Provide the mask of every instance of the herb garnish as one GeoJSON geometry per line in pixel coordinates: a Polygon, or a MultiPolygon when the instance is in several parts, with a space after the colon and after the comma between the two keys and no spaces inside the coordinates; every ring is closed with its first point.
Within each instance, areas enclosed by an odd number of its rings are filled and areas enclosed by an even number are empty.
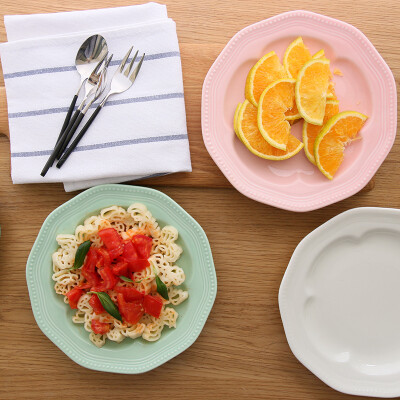
{"type": "Polygon", "coordinates": [[[88,240],[79,245],[79,246],[76,252],[74,263],[73,267],[69,270],[74,270],[80,268],[83,264],[86,256],[89,250],[91,245],[91,241],[89,240],[88,240]]]}
{"type": "Polygon", "coordinates": [[[118,308],[107,293],[103,292],[91,292],[97,294],[98,297],[102,305],[106,312],[107,312],[116,319],[117,319],[122,322],[122,318],[118,309],[118,308]]]}

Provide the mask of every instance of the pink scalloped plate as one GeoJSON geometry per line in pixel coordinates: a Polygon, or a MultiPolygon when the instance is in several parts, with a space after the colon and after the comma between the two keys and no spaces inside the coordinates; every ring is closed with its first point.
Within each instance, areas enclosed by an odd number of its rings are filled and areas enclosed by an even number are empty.
{"type": "MultiPolygon", "coordinates": [[[[202,123],[203,139],[210,155],[233,186],[244,195],[257,201],[288,210],[301,212],[314,210],[347,198],[361,190],[371,179],[390,151],[396,135],[397,111],[397,99],[395,82],[390,69],[366,36],[353,26],[334,19],[307,11],[294,11],[281,14],[244,28],[232,38],[213,64],[204,81],[202,96],[202,123]],[[233,118],[236,105],[244,100],[244,90],[247,73],[260,57],[273,49],[281,59],[286,48],[297,36],[302,36],[305,43],[313,54],[323,48],[326,55],[331,61],[331,69],[339,68],[343,76],[332,75],[340,104],[340,111],[351,110],[362,112],[369,117],[361,132],[362,139],[354,142],[346,148],[344,160],[333,180],[329,181],[307,159],[303,151],[289,160],[281,161],[264,160],[250,153],[233,133],[233,118]]],[[[302,121],[292,127],[292,133],[301,139],[302,121]]]]}

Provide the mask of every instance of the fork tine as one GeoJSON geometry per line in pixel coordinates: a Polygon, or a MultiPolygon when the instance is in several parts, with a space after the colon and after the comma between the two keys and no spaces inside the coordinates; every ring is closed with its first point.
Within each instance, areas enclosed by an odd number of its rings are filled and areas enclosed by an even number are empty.
{"type": "Polygon", "coordinates": [[[97,74],[99,72],[100,68],[103,65],[104,59],[105,61],[108,55],[108,50],[103,56],[94,69],[92,73],[93,74],[97,74]]]}
{"type": "Polygon", "coordinates": [[[124,73],[125,76],[128,77],[131,71],[135,60],[136,60],[138,53],[138,51],[137,51],[129,64],[124,73]]]}
{"type": "Polygon", "coordinates": [[[121,72],[122,72],[128,59],[131,52],[133,48],[133,45],[128,51],[127,53],[121,62],[118,68],[118,71],[121,72]]]}
{"type": "Polygon", "coordinates": [[[133,84],[141,68],[143,61],[145,57],[145,53],[143,53],[143,55],[138,64],[134,70],[129,78],[133,84]]]}

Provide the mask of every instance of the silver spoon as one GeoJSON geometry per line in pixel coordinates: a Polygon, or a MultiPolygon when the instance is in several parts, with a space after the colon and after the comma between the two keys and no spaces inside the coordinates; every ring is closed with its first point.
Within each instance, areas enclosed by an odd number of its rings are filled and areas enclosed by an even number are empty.
{"type": "Polygon", "coordinates": [[[72,101],[69,108],[65,119],[58,138],[57,143],[68,125],[74,108],[80,92],[84,84],[91,74],[96,65],[102,60],[104,59],[108,51],[108,47],[105,39],[103,36],[96,34],[86,39],[77,52],[75,63],[76,68],[81,77],[79,88],[72,101]]]}

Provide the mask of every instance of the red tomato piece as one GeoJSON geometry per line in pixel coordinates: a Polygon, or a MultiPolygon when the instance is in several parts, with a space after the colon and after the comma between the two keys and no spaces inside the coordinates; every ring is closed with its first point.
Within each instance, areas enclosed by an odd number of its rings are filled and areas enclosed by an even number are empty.
{"type": "Polygon", "coordinates": [[[104,244],[109,253],[111,259],[114,259],[121,255],[124,249],[124,244],[118,232],[113,228],[108,228],[99,231],[98,233],[104,244]]]}
{"type": "Polygon", "coordinates": [[[79,300],[83,293],[83,290],[78,288],[73,288],[73,289],[69,291],[66,295],[68,298],[69,304],[72,310],[73,309],[77,309],[77,305],[79,300]]]}
{"type": "Polygon", "coordinates": [[[119,311],[126,322],[133,325],[139,322],[144,313],[143,304],[142,306],[142,301],[126,302],[122,293],[118,293],[117,298],[119,311]]]}
{"type": "Polygon", "coordinates": [[[151,315],[155,317],[155,318],[159,318],[160,317],[163,305],[163,301],[158,297],[149,295],[145,295],[143,303],[143,306],[146,313],[151,315]]]}
{"type": "Polygon", "coordinates": [[[96,314],[100,314],[104,312],[105,312],[105,310],[100,301],[97,295],[98,294],[92,294],[91,299],[90,297],[89,303],[95,313],[96,314]]]}
{"type": "Polygon", "coordinates": [[[129,263],[129,270],[132,272],[139,272],[151,265],[147,259],[139,259],[129,263]]]}
{"type": "Polygon", "coordinates": [[[95,286],[100,284],[100,277],[97,272],[96,270],[97,258],[97,252],[94,247],[90,247],[86,257],[85,262],[81,270],[83,276],[87,281],[90,286],[89,287],[95,286]]]}
{"type": "Polygon", "coordinates": [[[140,259],[148,259],[150,256],[152,248],[152,238],[144,235],[135,235],[132,239],[132,243],[133,243],[136,249],[140,259]]]}
{"type": "Polygon", "coordinates": [[[96,334],[100,334],[102,335],[107,333],[110,329],[110,325],[107,323],[103,323],[98,320],[94,319],[92,319],[91,323],[91,327],[92,331],[96,334]]]}
{"type": "Polygon", "coordinates": [[[128,274],[128,263],[124,261],[118,261],[117,263],[112,266],[112,272],[117,276],[127,276],[128,274]]]}
{"type": "Polygon", "coordinates": [[[126,242],[124,248],[121,258],[129,264],[134,261],[138,259],[139,257],[135,248],[132,242],[128,241],[130,242],[126,242]]]}
{"type": "Polygon", "coordinates": [[[132,287],[128,287],[118,286],[114,288],[117,292],[123,294],[125,301],[129,302],[138,300],[142,301],[144,297],[144,294],[139,291],[136,288],[132,287]]]}
{"type": "Polygon", "coordinates": [[[109,253],[105,248],[102,247],[97,249],[98,258],[97,267],[110,267],[111,265],[111,259],[109,253]]]}
{"type": "Polygon", "coordinates": [[[102,291],[106,291],[114,288],[115,284],[119,281],[118,280],[113,273],[110,267],[105,267],[98,270],[98,271],[100,275],[103,280],[100,284],[95,286],[90,289],[93,291],[99,292],[102,291]]]}

